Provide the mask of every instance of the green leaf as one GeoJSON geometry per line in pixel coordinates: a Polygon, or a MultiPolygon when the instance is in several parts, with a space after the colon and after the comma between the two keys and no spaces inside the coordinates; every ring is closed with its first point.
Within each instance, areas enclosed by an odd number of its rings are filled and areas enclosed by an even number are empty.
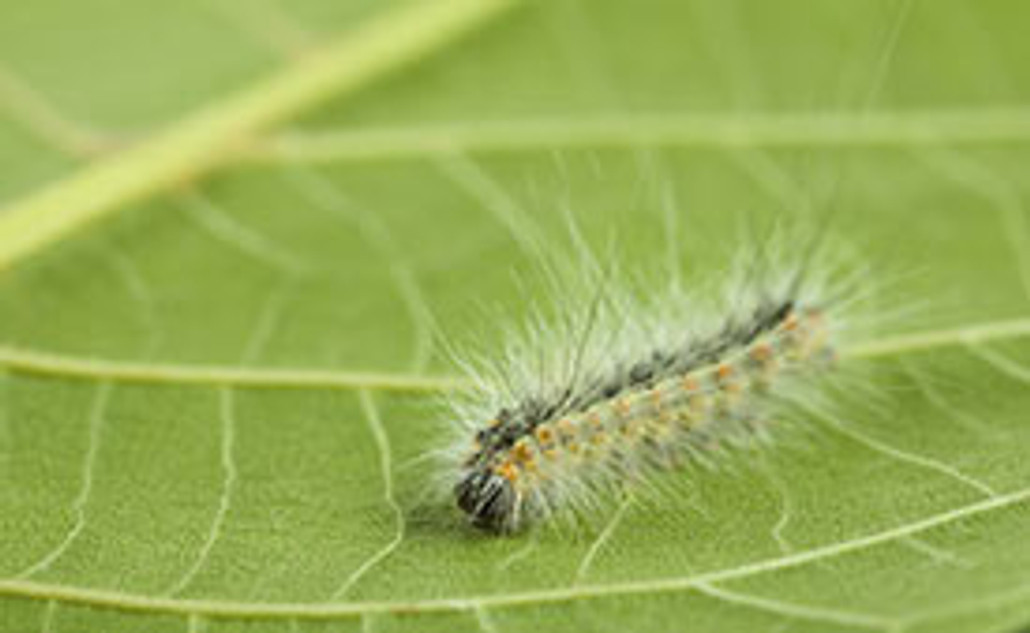
{"type": "Polygon", "coordinates": [[[0,7],[0,367],[0,631],[82,631],[607,630],[686,631],[1008,631],[1030,622],[1030,464],[1023,453],[1030,442],[1030,249],[1023,177],[1030,141],[1028,8],[1001,2],[861,3],[569,0],[425,0],[394,3],[248,0],[145,2],[41,0],[0,7]],[[613,506],[597,529],[494,538],[471,533],[453,510],[419,499],[431,474],[420,457],[440,441],[439,395],[463,384],[442,342],[499,344],[504,325],[524,317],[533,287],[517,280],[537,256],[530,231],[552,243],[564,226],[567,207],[594,246],[611,244],[628,268],[658,269],[670,256],[667,208],[675,209],[686,275],[704,280],[745,232],[831,212],[830,228],[893,282],[904,319],[846,350],[846,361],[866,368],[838,423],[823,422],[805,447],[788,442],[717,472],[693,472],[683,497],[613,506]]]}

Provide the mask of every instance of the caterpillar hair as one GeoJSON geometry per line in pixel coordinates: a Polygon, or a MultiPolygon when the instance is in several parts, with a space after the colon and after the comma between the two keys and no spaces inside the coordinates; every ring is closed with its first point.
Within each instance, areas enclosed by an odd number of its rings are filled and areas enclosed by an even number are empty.
{"type": "Polygon", "coordinates": [[[783,404],[800,398],[811,402],[834,372],[841,343],[854,332],[854,305],[865,299],[866,269],[832,262],[821,230],[818,237],[806,241],[772,237],[738,257],[732,266],[706,274],[707,283],[688,288],[679,280],[660,285],[626,282],[613,265],[603,266],[583,249],[576,275],[552,275],[550,285],[562,299],[532,309],[528,325],[507,332],[501,353],[489,349],[462,363],[475,386],[448,399],[448,415],[457,433],[445,450],[444,478],[457,506],[474,526],[493,533],[512,532],[562,513],[582,514],[629,485],[646,484],[661,471],[714,461],[723,446],[768,437],[782,421],[783,404]]]}

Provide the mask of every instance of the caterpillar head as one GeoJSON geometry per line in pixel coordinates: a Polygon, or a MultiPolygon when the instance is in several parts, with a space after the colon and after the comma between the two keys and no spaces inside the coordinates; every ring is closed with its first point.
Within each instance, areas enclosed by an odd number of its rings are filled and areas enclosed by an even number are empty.
{"type": "Polygon", "coordinates": [[[513,483],[490,468],[477,468],[467,472],[454,489],[458,507],[466,513],[474,526],[492,532],[509,532],[517,527],[520,502],[520,496],[515,489],[513,483]]]}
{"type": "Polygon", "coordinates": [[[474,439],[471,452],[462,464],[462,474],[453,489],[458,507],[466,513],[474,526],[492,532],[509,532],[518,528],[522,497],[516,486],[518,468],[504,457],[517,440],[526,434],[528,426],[523,416],[516,410],[504,408],[486,426],[478,431],[474,439]]]}

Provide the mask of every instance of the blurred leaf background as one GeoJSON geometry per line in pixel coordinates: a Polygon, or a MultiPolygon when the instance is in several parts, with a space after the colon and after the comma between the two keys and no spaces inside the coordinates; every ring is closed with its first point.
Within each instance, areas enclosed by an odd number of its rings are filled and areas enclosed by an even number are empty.
{"type": "Polygon", "coordinates": [[[560,0],[284,1],[262,0],[35,0],[0,7],[0,631],[625,631],[1007,631],[1030,620],[1029,343],[1030,258],[1023,177],[1030,138],[1030,6],[1012,2],[560,0]],[[427,474],[416,458],[438,439],[434,401],[455,375],[432,324],[450,341],[498,332],[486,314],[517,321],[527,302],[515,273],[533,267],[523,227],[553,234],[569,209],[592,242],[616,236],[620,257],[645,267],[666,255],[670,207],[688,240],[685,273],[703,276],[753,223],[834,212],[833,227],[881,270],[900,272],[902,301],[931,307],[865,344],[875,389],[889,394],[886,407],[855,406],[844,427],[821,430],[811,450],[778,449],[728,472],[692,474],[691,493],[658,506],[621,505],[594,532],[485,539],[454,521],[423,521],[411,510],[427,474]]]}

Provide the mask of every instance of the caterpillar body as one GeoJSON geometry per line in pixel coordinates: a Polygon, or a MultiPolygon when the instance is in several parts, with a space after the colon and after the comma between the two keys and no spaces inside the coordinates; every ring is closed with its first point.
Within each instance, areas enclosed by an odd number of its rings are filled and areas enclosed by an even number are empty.
{"type": "Polygon", "coordinates": [[[722,445],[766,436],[781,403],[791,395],[811,391],[834,366],[844,326],[835,282],[825,275],[815,282],[807,264],[782,267],[771,284],[768,266],[756,278],[752,261],[744,278],[726,282],[727,300],[717,303],[707,319],[697,317],[703,303],[676,288],[649,298],[625,295],[600,301],[588,315],[572,320],[542,317],[510,346],[503,362],[492,374],[475,371],[479,388],[453,404],[452,414],[460,423],[458,436],[450,450],[450,485],[454,501],[474,526],[493,533],[513,532],[564,510],[589,509],[603,496],[690,462],[708,462],[722,445]],[[554,334],[554,322],[566,324],[554,334]]]}

